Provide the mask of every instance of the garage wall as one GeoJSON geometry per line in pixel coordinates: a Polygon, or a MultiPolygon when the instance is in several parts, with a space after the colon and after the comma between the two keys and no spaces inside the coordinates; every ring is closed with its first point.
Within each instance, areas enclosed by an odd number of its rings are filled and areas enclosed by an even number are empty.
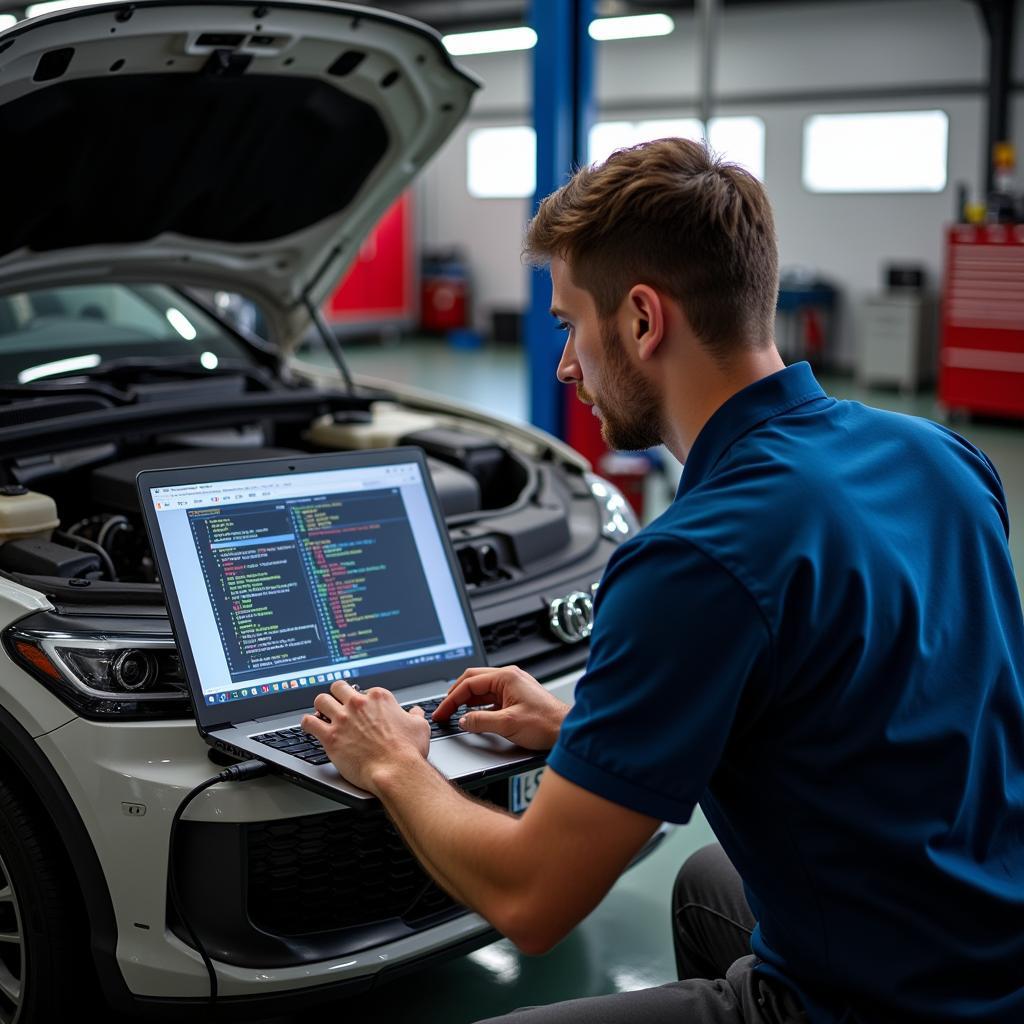
{"type": "MultiPolygon", "coordinates": [[[[716,85],[719,112],[757,114],[766,124],[766,184],[776,209],[782,266],[808,266],[841,286],[844,292],[837,343],[841,363],[852,364],[860,302],[879,287],[884,264],[895,259],[923,263],[938,283],[943,225],[953,217],[956,183],[965,182],[975,198],[983,185],[986,43],[978,12],[968,0],[865,0],[856,3],[796,4],[760,9],[727,10],[721,20],[716,85]],[[802,120],[810,113],[925,108],[943,108],[950,116],[948,186],[942,194],[901,196],[825,196],[806,193],[801,183],[802,120]]],[[[528,297],[527,272],[519,263],[519,240],[529,213],[529,201],[471,199],[465,188],[466,135],[473,127],[530,122],[530,54],[515,53],[463,58],[462,63],[485,81],[468,120],[433,161],[420,183],[423,240],[428,247],[461,246],[468,254],[475,278],[477,323],[486,326],[492,308],[524,308],[528,297]]],[[[602,43],[598,45],[597,90],[600,117],[634,118],[695,115],[698,81],[697,26],[693,16],[676,16],[676,32],[661,39],[602,43]]],[[[1024,0],[1019,1],[1016,81],[1024,80],[1024,0]]],[[[1018,146],[1024,148],[1024,97],[1017,92],[1012,112],[1018,146]]]]}

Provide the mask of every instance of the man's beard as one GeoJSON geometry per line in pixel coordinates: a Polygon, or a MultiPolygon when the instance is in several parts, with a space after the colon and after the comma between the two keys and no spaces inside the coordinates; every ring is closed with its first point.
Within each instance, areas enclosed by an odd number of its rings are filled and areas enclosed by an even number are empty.
{"type": "MultiPolygon", "coordinates": [[[[609,318],[600,324],[600,334],[604,353],[603,392],[598,403],[601,413],[601,434],[606,444],[612,449],[622,451],[641,451],[660,444],[662,440],[662,429],[659,398],[653,386],[630,362],[623,348],[621,336],[613,319],[609,318]]],[[[577,397],[588,404],[595,404],[593,399],[580,382],[577,386],[577,397]]]]}

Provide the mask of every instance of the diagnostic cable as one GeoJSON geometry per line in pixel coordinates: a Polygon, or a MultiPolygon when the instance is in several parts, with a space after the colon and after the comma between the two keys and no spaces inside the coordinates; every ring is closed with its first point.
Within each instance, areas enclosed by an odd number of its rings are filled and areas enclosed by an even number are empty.
{"type": "Polygon", "coordinates": [[[168,872],[171,901],[175,911],[201,957],[208,973],[210,990],[208,1000],[212,1009],[217,999],[218,989],[216,973],[211,959],[203,943],[187,918],[178,890],[175,866],[175,840],[178,824],[185,809],[199,793],[220,782],[249,780],[267,775],[270,771],[269,765],[257,759],[252,759],[231,766],[204,781],[191,790],[179,805],[173,816],[170,828],[168,872]]]}

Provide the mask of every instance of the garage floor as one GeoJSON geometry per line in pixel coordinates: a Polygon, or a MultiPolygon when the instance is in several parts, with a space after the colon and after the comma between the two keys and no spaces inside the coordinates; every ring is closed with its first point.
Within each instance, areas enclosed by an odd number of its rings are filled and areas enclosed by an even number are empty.
{"type": "MultiPolygon", "coordinates": [[[[699,811],[688,826],[676,829],[648,859],[623,876],[599,907],[552,952],[538,959],[521,956],[509,941],[498,942],[465,957],[383,987],[375,993],[301,1017],[387,1020],[434,1024],[465,1024],[519,1007],[583,996],[630,990],[675,980],[668,914],[669,893],[678,867],[689,854],[714,838],[699,811]]],[[[525,370],[520,354],[511,349],[456,350],[435,342],[407,342],[390,346],[349,348],[353,372],[389,378],[450,395],[494,412],[526,420],[525,370]]],[[[1003,477],[1015,529],[1013,554],[1019,583],[1024,587],[1024,426],[962,423],[955,428],[988,452],[1003,477]]],[[[889,409],[934,416],[933,396],[904,397],[892,392],[859,389],[846,379],[824,379],[823,384],[829,393],[889,409]]],[[[293,1018],[274,1018],[275,1024],[285,1024],[293,1018]]]]}

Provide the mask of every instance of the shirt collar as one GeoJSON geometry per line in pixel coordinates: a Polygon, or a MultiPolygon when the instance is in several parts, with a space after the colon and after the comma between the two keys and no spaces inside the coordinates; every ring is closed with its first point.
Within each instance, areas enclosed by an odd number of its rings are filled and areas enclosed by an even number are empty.
{"type": "Polygon", "coordinates": [[[677,492],[677,499],[694,487],[709,475],[717,463],[733,444],[753,428],[781,413],[808,402],[827,397],[815,378],[808,362],[799,362],[752,383],[727,399],[710,417],[697,436],[687,458],[677,492]]]}

